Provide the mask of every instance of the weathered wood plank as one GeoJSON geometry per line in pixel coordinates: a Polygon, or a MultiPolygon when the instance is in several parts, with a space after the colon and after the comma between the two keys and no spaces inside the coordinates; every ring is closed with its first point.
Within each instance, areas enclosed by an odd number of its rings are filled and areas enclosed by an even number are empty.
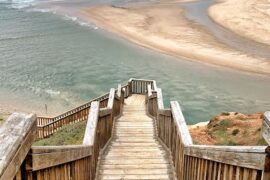
{"type": "Polygon", "coordinates": [[[66,163],[80,159],[85,158],[83,157],[91,156],[92,152],[92,147],[90,146],[85,146],[77,145],[79,146],[73,145],[75,146],[70,146],[64,147],[66,146],[60,146],[53,150],[52,147],[48,148],[45,150],[46,146],[44,149],[42,149],[46,151],[41,152],[40,149],[37,152],[37,148],[33,147],[32,149],[36,149],[32,152],[32,167],[33,171],[34,171],[51,167],[66,163]]]}
{"type": "Polygon", "coordinates": [[[108,108],[100,108],[99,115],[99,117],[103,117],[108,115],[112,113],[112,109],[108,108]]]}
{"type": "Polygon", "coordinates": [[[158,112],[158,114],[166,116],[171,116],[171,112],[172,114],[171,109],[159,109],[158,112]]]}
{"type": "Polygon", "coordinates": [[[157,99],[158,109],[164,109],[163,99],[162,92],[161,88],[157,88],[157,99]]]}
{"type": "Polygon", "coordinates": [[[31,149],[32,154],[37,154],[48,153],[63,152],[70,151],[74,150],[88,148],[92,146],[86,145],[63,145],[61,146],[32,146],[31,149]]]}
{"type": "Polygon", "coordinates": [[[84,137],[83,142],[84,145],[90,145],[90,146],[94,144],[95,137],[96,133],[96,129],[98,120],[99,112],[99,102],[97,101],[95,101],[91,103],[90,113],[89,114],[84,137]]]}
{"type": "Polygon", "coordinates": [[[120,99],[121,95],[122,88],[121,84],[118,84],[117,93],[117,95],[120,99]]]}
{"type": "Polygon", "coordinates": [[[152,96],[152,89],[150,83],[149,85],[148,83],[147,88],[148,97],[152,96]]]}
{"type": "Polygon", "coordinates": [[[214,161],[237,166],[242,167],[250,168],[259,170],[263,170],[264,169],[265,159],[266,154],[265,153],[260,150],[262,150],[261,148],[255,149],[256,147],[250,149],[248,148],[246,149],[242,148],[242,152],[239,147],[233,148],[235,147],[225,147],[223,150],[223,147],[218,147],[220,148],[208,146],[201,146],[191,145],[193,146],[188,146],[184,148],[184,152],[186,156],[187,155],[200,158],[214,161]],[[252,152],[252,150],[254,151],[256,152],[252,152]]]}
{"type": "Polygon", "coordinates": [[[109,99],[107,107],[108,109],[112,109],[113,107],[115,95],[115,90],[116,89],[112,88],[111,87],[109,95],[109,99]]]}
{"type": "Polygon", "coordinates": [[[32,144],[36,137],[36,115],[32,114],[28,115],[17,113],[13,113],[5,122],[0,129],[0,145],[1,143],[0,152],[0,180],[13,179],[30,149],[32,144]]]}
{"type": "Polygon", "coordinates": [[[186,148],[194,148],[203,150],[205,149],[209,149],[214,151],[229,152],[234,152],[251,153],[256,153],[265,154],[265,152],[266,146],[226,146],[208,145],[188,145],[190,146],[186,146],[186,148]]]}
{"type": "Polygon", "coordinates": [[[172,114],[177,126],[178,131],[180,135],[181,141],[185,146],[193,144],[192,139],[187,126],[186,123],[185,119],[183,115],[180,107],[178,102],[176,101],[171,101],[171,104],[172,114]]]}

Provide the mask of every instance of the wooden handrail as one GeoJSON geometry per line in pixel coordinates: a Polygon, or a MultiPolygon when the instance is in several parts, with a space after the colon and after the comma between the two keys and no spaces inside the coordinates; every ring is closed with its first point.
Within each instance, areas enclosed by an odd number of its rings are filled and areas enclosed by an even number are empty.
{"type": "MultiPolygon", "coordinates": [[[[107,93],[97,98],[93,99],[90,101],[80,106],[66,112],[62,114],[52,118],[48,117],[40,117],[36,118],[38,119],[38,125],[39,127],[43,127],[49,124],[53,123],[62,119],[66,117],[74,114],[82,110],[90,107],[91,103],[91,102],[95,101],[99,101],[103,100],[109,96],[109,93],[107,93]],[[45,124],[43,124],[40,122],[39,121],[42,121],[42,119],[46,120],[50,120],[50,122],[45,124]]],[[[129,81],[129,83],[132,83],[134,81],[140,82],[151,83],[155,90],[156,86],[156,82],[153,80],[139,79],[131,78],[129,81]]],[[[122,89],[129,88],[128,84],[121,87],[122,89]]],[[[127,92],[128,91],[124,92],[127,93],[127,92]]],[[[125,97],[127,97],[126,95],[125,97]]]]}
{"type": "Polygon", "coordinates": [[[121,97],[122,89],[122,88],[121,84],[118,84],[117,91],[117,96],[120,97],[121,97]]]}
{"type": "Polygon", "coordinates": [[[152,96],[152,89],[150,83],[149,85],[148,83],[147,88],[148,97],[152,96]]]}
{"type": "MultiPolygon", "coordinates": [[[[100,101],[105,99],[108,98],[109,94],[110,93],[107,93],[103,95],[91,100],[88,102],[78,107],[74,108],[73,109],[66,112],[57,116],[52,118],[48,117],[36,117],[39,119],[51,119],[52,121],[52,123],[57,121],[61,119],[76,113],[82,110],[90,107],[92,102],[95,101],[100,101]]],[[[46,124],[41,125],[40,123],[39,127],[43,127],[49,124],[49,123],[47,124],[46,124]]]]}
{"type": "Polygon", "coordinates": [[[181,139],[181,141],[185,146],[193,144],[192,139],[187,126],[186,123],[185,119],[181,110],[179,103],[176,101],[171,101],[171,106],[173,118],[175,123],[176,123],[177,129],[181,139]]]}
{"type": "Polygon", "coordinates": [[[212,145],[214,146],[202,145],[189,145],[184,147],[184,153],[185,155],[213,161],[223,163],[229,165],[237,166],[259,170],[264,170],[265,166],[265,157],[266,159],[265,152],[265,146],[251,147],[253,146],[218,146],[212,145]]]}
{"type": "Polygon", "coordinates": [[[107,107],[108,109],[112,109],[113,107],[115,95],[115,90],[116,89],[112,88],[110,90],[108,103],[107,107]]]}
{"type": "MultiPolygon", "coordinates": [[[[252,175],[252,179],[257,179],[266,180],[270,179],[270,148],[265,146],[220,146],[194,145],[187,126],[182,112],[180,106],[177,101],[171,101],[171,109],[164,109],[161,90],[157,87],[155,92],[148,84],[148,91],[146,98],[148,113],[156,118],[157,132],[158,136],[171,152],[178,179],[189,180],[211,179],[216,177],[219,179],[242,178],[246,179],[252,175]]],[[[264,115],[264,123],[262,131],[266,140],[270,141],[270,113],[266,112],[264,115]]]]}
{"type": "Polygon", "coordinates": [[[129,88],[129,93],[140,94],[146,94],[148,90],[147,89],[148,84],[150,84],[152,89],[155,90],[156,86],[156,82],[154,80],[138,79],[131,78],[128,82],[129,88]]]}
{"type": "Polygon", "coordinates": [[[84,145],[88,145],[92,146],[94,143],[94,141],[96,133],[97,125],[99,114],[99,102],[97,101],[95,101],[91,103],[91,110],[89,114],[88,121],[87,123],[84,137],[83,142],[84,145]]]}
{"type": "Polygon", "coordinates": [[[31,145],[34,141],[36,136],[36,115],[34,114],[27,115],[19,113],[13,113],[4,123],[0,128],[0,146],[1,144],[0,151],[0,180],[4,180],[13,179],[18,171],[18,178],[21,178],[20,171],[20,166],[23,162],[27,154],[31,147],[31,145]]]}
{"type": "MultiPolygon", "coordinates": [[[[42,117],[38,117],[37,119],[38,123],[38,138],[46,138],[48,137],[57,131],[64,125],[78,122],[83,121],[87,119],[88,111],[91,105],[91,102],[95,101],[99,101],[102,102],[109,99],[109,94],[111,93],[107,93],[102,96],[98,97],[83,105],[73,109],[67,112],[53,118],[42,117]]],[[[132,88],[128,85],[123,85],[125,86],[121,86],[121,93],[123,89],[124,97],[122,98],[127,98],[130,94],[129,90],[132,88]]],[[[152,81],[145,80],[144,82],[150,83],[152,81]]],[[[105,107],[103,102],[102,104],[100,104],[101,107],[105,107]]],[[[116,91],[120,90],[120,86],[118,86],[118,89],[114,91],[116,91]]],[[[136,80],[132,79],[131,82],[132,82],[136,80]]]]}
{"type": "Polygon", "coordinates": [[[100,107],[100,101],[93,101],[90,106],[87,120],[88,119],[86,127],[85,133],[82,145],[62,146],[58,146],[32,147],[31,152],[31,171],[33,171],[28,174],[33,174],[32,172],[39,174],[46,173],[51,170],[60,173],[62,173],[69,170],[71,174],[67,174],[67,178],[73,177],[70,169],[76,169],[77,173],[82,172],[82,174],[79,179],[81,178],[86,179],[94,179],[96,170],[98,157],[100,152],[105,145],[111,137],[114,119],[118,116],[121,111],[124,95],[123,87],[119,86],[118,85],[118,89],[111,88],[108,97],[108,102],[106,103],[106,107],[100,107]],[[69,169],[65,169],[66,165],[69,169]],[[41,162],[46,161],[45,164],[41,162]],[[87,168],[85,169],[79,170],[82,168],[87,168]]]}
{"type": "Polygon", "coordinates": [[[70,145],[66,146],[34,146],[31,148],[32,152],[31,157],[32,167],[31,171],[36,171],[56,166],[74,161],[87,157],[92,155],[92,147],[89,145],[70,145]]]}
{"type": "Polygon", "coordinates": [[[161,88],[157,88],[156,92],[157,94],[157,101],[158,109],[164,109],[163,99],[162,92],[161,88]]]}
{"type": "MultiPolygon", "coordinates": [[[[75,110],[71,112],[71,111],[67,114],[63,115],[62,118],[58,118],[59,116],[56,118],[51,119],[50,121],[45,121],[49,123],[42,125],[40,125],[38,127],[38,138],[46,138],[50,136],[54,133],[58,131],[62,126],[69,124],[78,122],[83,121],[87,119],[89,109],[91,105],[91,103],[90,103],[79,107],[75,110]]],[[[101,102],[101,105],[99,106],[107,106],[107,101],[109,98],[109,93],[95,99],[96,100],[101,102]]]]}
{"type": "MultiPolygon", "coordinates": [[[[113,87],[108,94],[97,100],[79,107],[76,111],[71,111],[62,117],[52,122],[50,118],[43,118],[47,123],[43,128],[48,127],[47,131],[51,132],[55,132],[57,128],[54,123],[59,123],[63,120],[68,121],[61,125],[74,122],[81,112],[84,120],[88,119],[84,139],[82,145],[57,146],[36,146],[30,147],[35,137],[36,129],[36,120],[34,123],[35,116],[31,116],[30,120],[19,126],[14,126],[6,127],[5,124],[0,127],[0,144],[4,145],[0,150],[0,180],[12,179],[16,173],[16,179],[20,179],[22,174],[29,179],[41,178],[54,179],[88,179],[95,179],[95,175],[97,170],[98,156],[111,138],[114,121],[121,113],[124,101],[122,100],[133,93],[146,95],[147,108],[148,112],[155,120],[156,129],[159,140],[170,150],[174,165],[177,177],[184,180],[223,179],[251,179],[270,180],[270,147],[262,146],[234,146],[194,145],[190,135],[180,106],[178,102],[172,101],[169,109],[164,108],[162,93],[161,89],[157,87],[155,81],[149,80],[131,79],[128,84],[123,86],[119,85],[116,91],[113,87]],[[10,144],[9,137],[17,136],[17,140],[10,144]],[[26,127],[22,130],[18,130],[19,127],[26,127]],[[69,115],[73,113],[77,117],[69,115]],[[6,163],[9,158],[9,164],[6,163]],[[5,153],[9,153],[6,157],[5,153]]],[[[269,143],[270,131],[270,112],[264,113],[264,119],[262,131],[264,139],[269,143]]]]}

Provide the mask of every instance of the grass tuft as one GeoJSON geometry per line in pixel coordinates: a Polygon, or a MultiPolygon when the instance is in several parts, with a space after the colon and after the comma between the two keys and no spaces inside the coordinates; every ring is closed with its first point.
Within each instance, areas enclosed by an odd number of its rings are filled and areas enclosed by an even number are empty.
{"type": "Polygon", "coordinates": [[[86,125],[86,121],[82,121],[84,122],[81,122],[64,126],[63,128],[58,131],[48,138],[36,141],[34,144],[36,146],[40,146],[59,145],[67,145],[78,144],[82,144],[82,143],[84,136],[86,125]]]}

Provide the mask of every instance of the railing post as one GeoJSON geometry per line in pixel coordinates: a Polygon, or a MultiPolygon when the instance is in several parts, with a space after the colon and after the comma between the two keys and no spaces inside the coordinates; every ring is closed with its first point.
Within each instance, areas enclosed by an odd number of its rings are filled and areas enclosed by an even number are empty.
{"type": "Polygon", "coordinates": [[[116,89],[112,88],[110,90],[108,103],[107,108],[112,109],[113,109],[114,103],[115,99],[114,101],[115,95],[115,90],[116,89]]]}
{"type": "Polygon", "coordinates": [[[93,101],[91,104],[90,111],[89,109],[89,114],[87,123],[84,137],[83,142],[84,145],[93,145],[94,143],[95,136],[96,132],[95,133],[98,120],[99,112],[99,102],[97,101],[93,101]]]}
{"type": "Polygon", "coordinates": [[[266,154],[265,163],[265,167],[262,175],[262,177],[263,175],[262,180],[269,180],[270,178],[270,111],[268,111],[264,113],[264,119],[262,129],[262,135],[265,140],[268,144],[268,146],[265,151],[267,155],[266,154]]]}
{"type": "Polygon", "coordinates": [[[171,108],[173,120],[176,126],[178,136],[176,141],[180,142],[176,146],[177,152],[174,161],[176,168],[180,170],[178,171],[181,172],[177,174],[179,180],[180,179],[184,179],[185,167],[184,168],[185,161],[185,157],[184,150],[186,146],[191,145],[193,144],[192,139],[187,126],[186,123],[185,119],[182,113],[179,103],[176,101],[172,101],[171,104],[171,108]]]}
{"type": "Polygon", "coordinates": [[[97,129],[99,117],[99,101],[93,101],[91,104],[90,111],[89,109],[89,114],[87,123],[84,137],[83,141],[83,145],[88,145],[92,147],[91,167],[91,172],[89,172],[90,174],[91,180],[93,180],[95,177],[97,162],[98,157],[99,153],[99,144],[98,140],[97,129]]]}
{"type": "MultiPolygon", "coordinates": [[[[36,130],[37,126],[36,115],[34,114],[27,115],[19,113],[13,113],[1,127],[0,130],[0,145],[1,143],[0,150],[0,180],[6,180],[13,179],[17,172],[20,171],[20,168],[25,169],[23,162],[29,151],[36,137],[36,130]]],[[[20,177],[20,172],[18,176],[20,177]]]]}
{"type": "Polygon", "coordinates": [[[161,88],[157,88],[157,93],[156,91],[157,95],[157,105],[158,109],[157,107],[158,111],[160,109],[164,109],[163,99],[162,92],[161,88]]]}
{"type": "Polygon", "coordinates": [[[171,101],[171,105],[172,113],[174,119],[178,127],[179,132],[183,142],[182,142],[185,146],[193,144],[192,139],[187,126],[186,123],[186,122],[181,109],[179,103],[176,101],[171,101]]]}
{"type": "Polygon", "coordinates": [[[131,96],[132,94],[132,83],[133,79],[131,78],[128,82],[128,89],[129,93],[128,91],[128,96],[131,96]]]}
{"type": "Polygon", "coordinates": [[[117,98],[118,98],[116,102],[117,102],[117,115],[118,117],[121,113],[123,104],[123,93],[121,84],[118,84],[117,94],[117,98]]]}
{"type": "Polygon", "coordinates": [[[121,86],[122,88],[121,84],[118,84],[117,93],[117,95],[120,99],[121,95],[121,86]]]}

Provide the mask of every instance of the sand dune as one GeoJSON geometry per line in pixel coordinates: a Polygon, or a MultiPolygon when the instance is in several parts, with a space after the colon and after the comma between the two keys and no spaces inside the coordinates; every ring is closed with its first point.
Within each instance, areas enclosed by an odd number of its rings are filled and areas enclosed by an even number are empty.
{"type": "Polygon", "coordinates": [[[212,34],[202,27],[189,21],[184,17],[182,8],[177,4],[168,3],[170,4],[158,4],[144,5],[126,8],[119,8],[107,6],[103,6],[87,8],[80,11],[81,15],[96,23],[96,24],[129,40],[136,43],[149,48],[154,49],[167,54],[179,57],[186,57],[190,59],[212,64],[219,65],[242,70],[266,74],[270,74],[270,62],[263,59],[254,58],[228,47],[216,40],[212,34]]]}
{"type": "Polygon", "coordinates": [[[216,4],[209,8],[209,14],[211,18],[221,25],[244,37],[252,39],[258,42],[264,43],[270,45],[270,0],[224,0],[217,4],[216,4]]]}

